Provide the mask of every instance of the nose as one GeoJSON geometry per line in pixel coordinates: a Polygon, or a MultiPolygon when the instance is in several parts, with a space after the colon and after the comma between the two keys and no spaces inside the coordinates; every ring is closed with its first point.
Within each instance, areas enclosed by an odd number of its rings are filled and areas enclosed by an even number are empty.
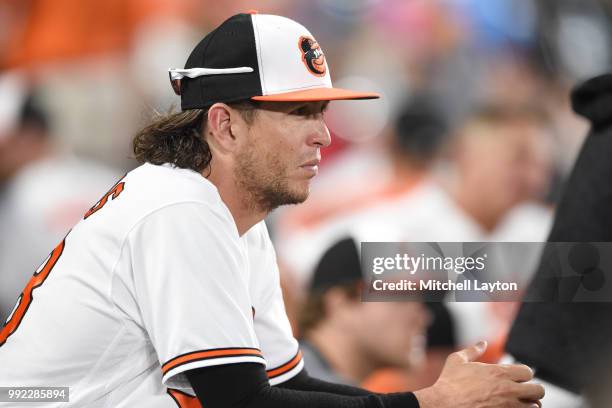
{"type": "Polygon", "coordinates": [[[315,127],[312,132],[309,142],[309,145],[320,147],[328,147],[331,143],[331,138],[329,130],[323,119],[324,118],[317,118],[315,123],[312,125],[315,127]]]}

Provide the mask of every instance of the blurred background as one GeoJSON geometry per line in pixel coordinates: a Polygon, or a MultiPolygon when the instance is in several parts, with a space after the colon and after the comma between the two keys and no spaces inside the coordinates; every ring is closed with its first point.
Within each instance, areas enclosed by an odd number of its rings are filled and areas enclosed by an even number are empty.
{"type": "MultiPolygon", "coordinates": [[[[335,85],[380,92],[383,98],[373,101],[332,103],[326,117],[334,142],[323,153],[323,162],[306,204],[279,209],[270,216],[269,227],[278,252],[287,309],[297,334],[316,348],[338,328],[361,341],[373,359],[372,369],[358,375],[343,367],[337,369],[344,379],[381,391],[421,387],[434,381],[448,351],[482,338],[490,340],[489,362],[501,357],[505,335],[516,308],[511,304],[451,304],[396,311],[411,321],[411,360],[404,366],[379,370],[397,358],[379,353],[365,331],[390,311],[379,306],[377,311],[360,309],[350,325],[334,314],[351,295],[327,298],[311,279],[328,250],[348,235],[356,240],[459,241],[545,241],[554,211],[555,203],[588,128],[587,122],[571,112],[568,93],[578,82],[609,70],[612,65],[612,0],[278,0],[254,1],[168,0],[3,0],[0,4],[0,316],[8,316],[24,284],[53,247],[115,181],[137,165],[131,154],[131,137],[155,115],[177,109],[180,102],[169,85],[167,68],[182,67],[191,49],[207,33],[231,15],[251,9],[287,16],[307,26],[324,49],[335,85]],[[308,319],[305,313],[314,311],[318,319],[308,319]]],[[[324,358],[334,360],[333,349],[319,351],[324,358]]]]}

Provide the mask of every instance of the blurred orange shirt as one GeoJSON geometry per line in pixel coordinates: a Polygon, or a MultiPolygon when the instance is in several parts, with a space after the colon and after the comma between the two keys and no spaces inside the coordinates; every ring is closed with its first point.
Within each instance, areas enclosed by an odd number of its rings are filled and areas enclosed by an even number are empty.
{"type": "Polygon", "coordinates": [[[6,33],[8,38],[3,39],[5,51],[0,59],[0,69],[23,67],[31,67],[44,63],[77,58],[104,53],[125,51],[129,47],[131,36],[136,27],[146,19],[157,16],[187,18],[194,15],[195,0],[107,0],[103,1],[83,0],[31,0],[27,1],[9,0],[3,6],[13,23],[6,33]]]}

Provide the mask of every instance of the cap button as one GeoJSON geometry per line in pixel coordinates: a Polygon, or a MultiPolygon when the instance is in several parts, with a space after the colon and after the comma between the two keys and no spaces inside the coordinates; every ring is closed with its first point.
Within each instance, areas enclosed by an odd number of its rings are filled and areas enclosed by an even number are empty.
{"type": "Polygon", "coordinates": [[[249,14],[258,14],[258,10],[252,9],[248,10],[244,13],[249,14]]]}

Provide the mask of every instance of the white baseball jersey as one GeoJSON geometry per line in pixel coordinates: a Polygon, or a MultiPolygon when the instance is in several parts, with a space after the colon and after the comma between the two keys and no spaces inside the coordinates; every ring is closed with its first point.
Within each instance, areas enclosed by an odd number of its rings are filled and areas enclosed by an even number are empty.
{"type": "MultiPolygon", "coordinates": [[[[199,407],[184,374],[186,370],[215,365],[246,362],[265,364],[272,385],[291,379],[304,365],[284,310],[275,253],[263,220],[240,237],[231,214],[222,201],[215,186],[196,172],[167,165],[159,166],[145,164],[130,172],[107,193],[70,232],[35,273],[0,332],[0,386],[70,386],[70,402],[45,405],[68,407],[199,407]]],[[[17,406],[21,404],[0,403],[0,407],[17,406]]]]}

